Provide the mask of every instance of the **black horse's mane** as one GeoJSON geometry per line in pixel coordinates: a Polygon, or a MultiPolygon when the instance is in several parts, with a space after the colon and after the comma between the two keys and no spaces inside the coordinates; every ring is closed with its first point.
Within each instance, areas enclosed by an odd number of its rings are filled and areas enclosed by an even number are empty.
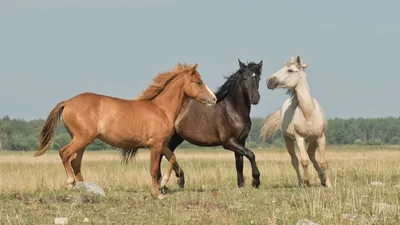
{"type": "MultiPolygon", "coordinates": [[[[233,95],[238,91],[235,87],[236,85],[235,86],[236,83],[241,81],[244,75],[244,70],[240,69],[237,71],[229,76],[225,76],[226,81],[223,85],[219,87],[215,93],[215,95],[217,98],[217,102],[222,101],[229,93],[233,95]]],[[[249,62],[247,66],[250,70],[254,71],[258,71],[260,75],[261,74],[261,70],[255,62],[249,62]]]]}

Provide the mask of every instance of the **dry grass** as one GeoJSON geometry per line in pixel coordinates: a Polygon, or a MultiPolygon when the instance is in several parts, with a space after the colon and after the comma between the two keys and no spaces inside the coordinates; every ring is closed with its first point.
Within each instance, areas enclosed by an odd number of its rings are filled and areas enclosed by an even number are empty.
{"type": "MultiPolygon", "coordinates": [[[[261,174],[261,185],[259,189],[251,188],[251,175],[249,163],[245,159],[245,171],[246,187],[239,190],[236,185],[236,175],[233,153],[222,150],[177,150],[177,159],[186,174],[186,187],[180,191],[173,178],[168,185],[172,192],[167,199],[157,200],[151,197],[148,155],[148,151],[140,150],[138,159],[127,165],[120,164],[118,155],[114,151],[94,152],[86,152],[83,161],[83,174],[86,180],[96,182],[105,189],[107,196],[102,197],[71,190],[66,190],[64,184],[66,177],[57,152],[49,152],[38,158],[32,158],[33,152],[0,152],[0,224],[52,224],[55,216],[68,216],[71,224],[81,224],[86,216],[92,224],[294,224],[301,219],[308,219],[321,224],[400,224],[400,209],[378,211],[374,203],[387,203],[395,207],[399,206],[400,188],[395,186],[400,184],[400,151],[396,149],[341,149],[332,147],[327,150],[330,176],[334,189],[328,189],[319,187],[315,170],[310,162],[309,168],[312,178],[313,187],[297,189],[295,172],[291,165],[289,155],[283,149],[261,149],[255,150],[257,161],[261,174]],[[368,184],[372,181],[380,181],[385,183],[385,187],[375,187],[368,184]]],[[[162,163],[165,170],[166,163],[162,163]]]]}

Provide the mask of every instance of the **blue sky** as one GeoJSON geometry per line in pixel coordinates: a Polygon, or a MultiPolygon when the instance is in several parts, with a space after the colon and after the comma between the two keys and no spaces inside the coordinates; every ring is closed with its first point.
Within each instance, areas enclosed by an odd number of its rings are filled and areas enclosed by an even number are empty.
{"type": "Polygon", "coordinates": [[[0,5],[0,116],[8,115],[14,118],[36,119],[45,117],[57,103],[82,92],[89,91],[124,98],[134,98],[148,85],[156,74],[169,69],[179,62],[199,63],[198,69],[207,85],[214,90],[224,82],[223,76],[235,72],[238,68],[237,57],[244,61],[265,61],[260,88],[261,99],[259,105],[252,107],[252,115],[263,117],[277,109],[287,97],[284,90],[268,90],[265,85],[266,77],[274,73],[292,56],[300,54],[309,65],[307,72],[312,94],[323,106],[329,118],[400,116],[398,87],[400,75],[396,68],[400,50],[400,1],[336,1],[324,2],[312,0],[306,1],[238,1],[234,0],[206,1],[161,0],[153,1],[94,1],[90,0],[48,1],[33,1],[2,1],[0,5]]]}

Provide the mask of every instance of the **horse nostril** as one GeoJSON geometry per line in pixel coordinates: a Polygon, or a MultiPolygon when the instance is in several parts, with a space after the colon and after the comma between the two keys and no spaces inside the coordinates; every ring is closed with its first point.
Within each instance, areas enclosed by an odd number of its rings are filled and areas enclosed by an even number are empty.
{"type": "Polygon", "coordinates": [[[275,79],[272,77],[273,78],[268,78],[267,80],[267,84],[269,85],[273,85],[271,84],[273,83],[275,79]]]}

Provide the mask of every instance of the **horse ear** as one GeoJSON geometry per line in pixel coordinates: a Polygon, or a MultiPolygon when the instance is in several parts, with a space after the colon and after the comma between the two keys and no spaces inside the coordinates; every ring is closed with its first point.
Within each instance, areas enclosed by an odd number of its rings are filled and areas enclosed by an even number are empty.
{"type": "Polygon", "coordinates": [[[304,69],[308,67],[308,63],[305,63],[301,64],[302,69],[304,69]]]}
{"type": "Polygon", "coordinates": [[[239,57],[238,60],[239,63],[240,69],[245,69],[246,67],[246,65],[240,61],[239,57]]]}
{"type": "Polygon", "coordinates": [[[302,64],[300,56],[298,55],[296,59],[297,64],[301,66],[302,64]]]}
{"type": "Polygon", "coordinates": [[[261,70],[263,64],[263,60],[262,59],[258,65],[261,70]]]}
{"type": "Polygon", "coordinates": [[[192,65],[192,69],[191,67],[192,74],[195,74],[197,69],[198,64],[196,63],[193,67],[192,65]]]}

